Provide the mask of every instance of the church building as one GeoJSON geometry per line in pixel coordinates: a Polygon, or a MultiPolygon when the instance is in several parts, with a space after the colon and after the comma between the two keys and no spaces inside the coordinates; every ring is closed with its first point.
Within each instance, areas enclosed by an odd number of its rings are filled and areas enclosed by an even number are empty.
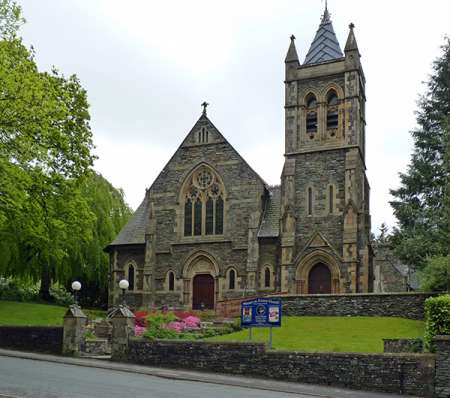
{"type": "Polygon", "coordinates": [[[365,79],[352,23],[343,53],[336,36],[326,8],[317,32],[303,63],[298,56],[293,35],[285,61],[285,161],[279,185],[270,186],[247,163],[208,117],[205,102],[202,114],[146,193],[142,203],[114,241],[105,249],[110,255],[109,305],[113,305],[120,300],[119,280],[124,278],[130,281],[126,301],[135,308],[164,305],[196,309],[213,309],[218,301],[230,298],[268,294],[328,294],[369,292],[373,290],[372,250],[369,239],[370,230],[369,187],[365,170],[365,79]]]}

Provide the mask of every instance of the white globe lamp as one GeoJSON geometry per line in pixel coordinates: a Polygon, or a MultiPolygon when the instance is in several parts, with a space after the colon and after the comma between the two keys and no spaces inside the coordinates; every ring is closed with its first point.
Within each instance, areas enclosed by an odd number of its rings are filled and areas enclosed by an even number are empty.
{"type": "Polygon", "coordinates": [[[127,288],[128,290],[129,284],[128,280],[124,279],[123,279],[119,281],[119,286],[122,291],[122,305],[125,305],[125,292],[127,288]]]}
{"type": "Polygon", "coordinates": [[[71,285],[71,287],[74,292],[74,294],[75,304],[78,305],[78,301],[77,298],[78,292],[81,288],[82,285],[81,284],[79,281],[73,281],[71,285]]]}

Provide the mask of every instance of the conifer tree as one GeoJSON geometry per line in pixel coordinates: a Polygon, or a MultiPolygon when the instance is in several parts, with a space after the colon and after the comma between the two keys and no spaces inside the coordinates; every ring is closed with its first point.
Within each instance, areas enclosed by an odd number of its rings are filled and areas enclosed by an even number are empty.
{"type": "Polygon", "coordinates": [[[445,43],[442,47],[442,54],[433,64],[433,73],[426,84],[427,89],[425,94],[419,98],[417,116],[417,127],[412,133],[414,141],[414,148],[411,160],[406,172],[400,174],[401,186],[397,189],[391,190],[394,200],[390,202],[398,222],[398,228],[394,229],[392,240],[396,253],[402,260],[409,264],[420,268],[424,266],[427,256],[445,256],[449,254],[450,246],[450,68],[450,38],[446,38],[445,43]]]}

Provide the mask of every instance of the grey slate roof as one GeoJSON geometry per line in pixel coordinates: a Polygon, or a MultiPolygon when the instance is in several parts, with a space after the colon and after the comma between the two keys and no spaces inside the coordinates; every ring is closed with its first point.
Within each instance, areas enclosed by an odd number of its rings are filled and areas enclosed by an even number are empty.
{"type": "Polygon", "coordinates": [[[122,229],[114,241],[107,246],[135,244],[145,244],[145,233],[147,222],[149,218],[149,210],[147,194],[144,199],[140,205],[136,210],[127,223],[122,229]]]}
{"type": "Polygon", "coordinates": [[[278,237],[279,235],[280,212],[281,202],[281,186],[275,186],[269,187],[270,196],[267,202],[264,210],[263,217],[258,233],[258,237],[262,238],[267,237],[278,237]]]}
{"type": "Polygon", "coordinates": [[[323,17],[316,34],[305,59],[304,64],[315,64],[341,58],[343,54],[333,28],[329,13],[326,8],[323,17]]]}

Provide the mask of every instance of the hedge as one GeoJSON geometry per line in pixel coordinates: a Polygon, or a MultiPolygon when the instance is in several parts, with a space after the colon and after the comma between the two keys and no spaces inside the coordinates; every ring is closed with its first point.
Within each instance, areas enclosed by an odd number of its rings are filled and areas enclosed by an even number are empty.
{"type": "Polygon", "coordinates": [[[425,338],[426,346],[430,349],[432,349],[432,340],[435,335],[450,335],[450,294],[440,295],[442,296],[428,298],[425,302],[425,338]]]}

